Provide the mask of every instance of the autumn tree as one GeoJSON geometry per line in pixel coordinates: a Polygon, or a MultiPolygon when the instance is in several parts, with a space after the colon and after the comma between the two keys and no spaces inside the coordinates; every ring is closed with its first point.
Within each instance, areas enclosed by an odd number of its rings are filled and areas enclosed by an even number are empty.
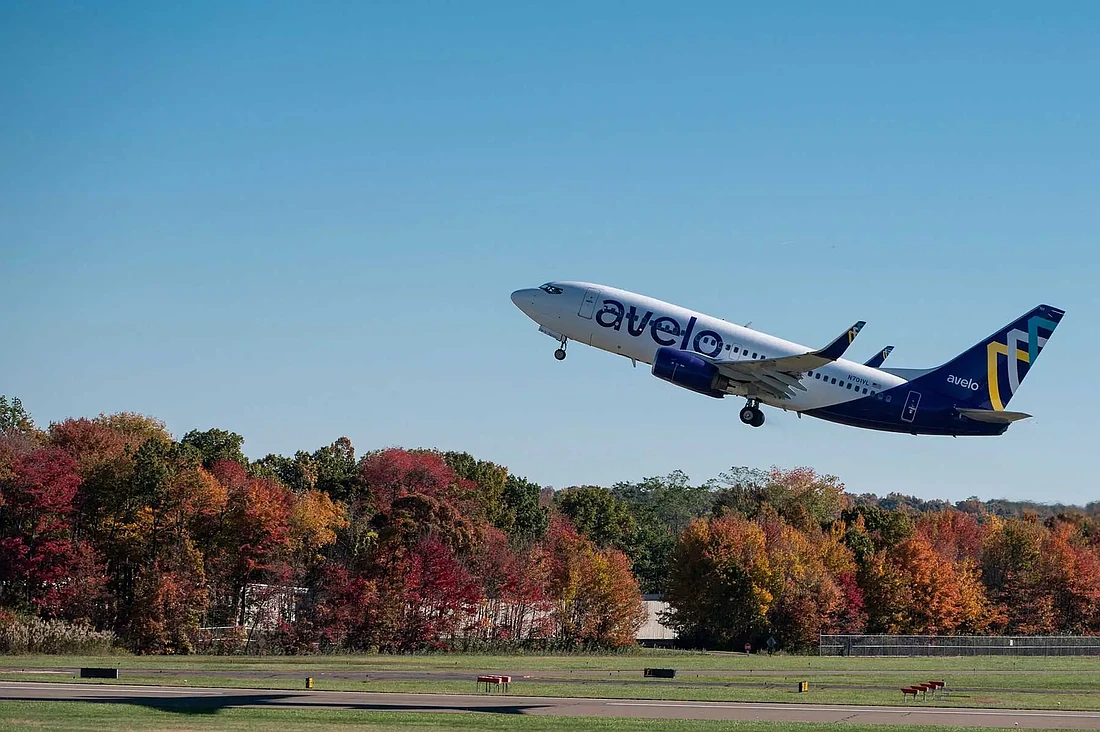
{"type": "Polygon", "coordinates": [[[1043,545],[1050,531],[1036,520],[1013,519],[1003,520],[995,518],[990,520],[990,527],[982,548],[981,565],[981,579],[994,606],[1004,613],[1005,621],[1003,631],[1016,634],[1051,634],[1058,631],[1053,598],[1044,581],[1043,558],[1043,545]]]}
{"type": "Polygon", "coordinates": [[[936,551],[929,539],[919,534],[900,543],[892,553],[892,559],[908,587],[908,607],[904,609],[901,631],[921,635],[932,635],[982,632],[994,618],[975,566],[970,559],[957,559],[936,551]]]}
{"type": "Polygon", "coordinates": [[[577,532],[566,520],[559,519],[552,522],[547,538],[550,563],[549,593],[553,602],[556,633],[566,644],[584,647],[619,647],[635,643],[636,634],[647,616],[637,582],[630,572],[629,563],[624,554],[616,549],[599,549],[591,540],[577,532]]]}
{"type": "Polygon", "coordinates": [[[193,523],[203,521],[221,512],[226,503],[226,494],[219,483],[203,470],[194,449],[153,437],[145,440],[134,455],[133,473],[126,487],[131,510],[120,518],[119,530],[125,533],[126,554],[114,554],[115,576],[112,585],[121,613],[123,632],[135,649],[160,653],[178,653],[191,651],[190,639],[198,626],[207,601],[207,585],[203,555],[194,542],[193,523]]]}
{"type": "Polygon", "coordinates": [[[258,584],[271,585],[275,588],[284,585],[290,577],[291,567],[289,562],[293,543],[291,524],[296,502],[294,494],[285,486],[274,480],[249,476],[241,465],[232,460],[221,460],[212,465],[211,472],[226,492],[227,499],[222,522],[222,551],[216,560],[207,563],[219,586],[217,601],[223,612],[231,609],[234,622],[244,623],[247,608],[266,598],[248,595],[248,585],[258,584]]]}
{"type": "Polygon", "coordinates": [[[503,500],[508,474],[507,469],[490,461],[480,460],[465,452],[445,452],[442,458],[466,488],[471,507],[481,519],[504,531],[511,531],[516,517],[508,510],[503,500]]]}
{"type": "Polygon", "coordinates": [[[3,502],[0,508],[0,606],[38,612],[48,616],[83,617],[94,614],[102,582],[98,560],[89,544],[74,539],[72,529],[73,504],[80,482],[75,459],[57,448],[42,448],[18,457],[12,467],[12,477],[0,484],[3,502]]]}
{"type": "Polygon", "coordinates": [[[696,646],[715,648],[730,648],[762,632],[767,626],[766,617],[774,599],[772,592],[773,572],[767,552],[765,534],[759,525],[736,513],[717,518],[696,520],[680,535],[674,555],[665,598],[671,607],[666,621],[679,631],[681,639],[696,646]]]}
{"type": "Polygon", "coordinates": [[[485,641],[517,641],[551,636],[552,631],[545,623],[546,614],[553,608],[549,589],[552,560],[545,546],[528,541],[518,543],[510,540],[500,529],[487,530],[487,535],[473,558],[472,569],[481,582],[481,604],[468,629],[471,635],[485,641]]]}
{"type": "Polygon", "coordinates": [[[1100,631],[1100,557],[1095,546],[1088,543],[1081,531],[1081,525],[1068,522],[1055,521],[1044,541],[1041,562],[1042,584],[1051,600],[1055,625],[1060,632],[1071,634],[1094,634],[1100,631]]]}
{"type": "Polygon", "coordinates": [[[767,613],[769,629],[785,650],[804,650],[816,645],[820,633],[833,629],[844,608],[845,598],[826,565],[826,557],[837,563],[844,561],[829,555],[829,550],[836,550],[817,528],[811,533],[798,532],[775,512],[763,515],[756,521],[764,531],[768,561],[771,568],[770,590],[775,598],[767,613]]]}
{"type": "Polygon", "coordinates": [[[785,470],[774,467],[767,471],[754,470],[746,468],[734,468],[720,476],[716,482],[717,491],[714,501],[714,514],[739,513],[748,518],[755,518],[765,506],[770,506],[791,525],[801,530],[809,530],[816,526],[827,526],[837,519],[846,503],[843,484],[834,476],[823,476],[806,467],[785,470]]]}

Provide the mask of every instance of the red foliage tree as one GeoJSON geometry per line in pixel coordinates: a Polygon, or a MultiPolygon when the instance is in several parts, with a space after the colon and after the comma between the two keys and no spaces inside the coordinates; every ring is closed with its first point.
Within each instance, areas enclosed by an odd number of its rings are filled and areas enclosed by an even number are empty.
{"type": "Polygon", "coordinates": [[[405,495],[416,494],[447,500],[455,497],[456,476],[442,456],[434,453],[392,448],[364,456],[360,464],[360,475],[369,487],[374,503],[379,511],[386,512],[393,502],[405,495]]]}
{"type": "Polygon", "coordinates": [[[5,506],[0,515],[0,591],[6,605],[36,609],[44,615],[80,616],[93,607],[101,584],[97,559],[89,546],[73,539],[71,522],[74,500],[81,481],[73,458],[58,448],[43,448],[17,458],[12,467],[12,477],[3,488],[5,506]]]}

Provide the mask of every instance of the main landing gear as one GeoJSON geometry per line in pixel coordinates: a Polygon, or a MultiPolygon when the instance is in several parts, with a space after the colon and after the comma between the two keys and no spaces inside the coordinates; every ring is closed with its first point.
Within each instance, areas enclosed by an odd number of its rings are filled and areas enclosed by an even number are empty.
{"type": "Polygon", "coordinates": [[[560,347],[554,352],[554,356],[556,360],[561,361],[565,359],[567,354],[566,352],[567,338],[563,336],[560,341],[560,347]]]}
{"type": "Polygon", "coordinates": [[[740,418],[743,423],[755,427],[759,427],[763,425],[765,421],[765,416],[758,406],[758,401],[754,400],[749,400],[745,407],[740,412],[740,418]]]}

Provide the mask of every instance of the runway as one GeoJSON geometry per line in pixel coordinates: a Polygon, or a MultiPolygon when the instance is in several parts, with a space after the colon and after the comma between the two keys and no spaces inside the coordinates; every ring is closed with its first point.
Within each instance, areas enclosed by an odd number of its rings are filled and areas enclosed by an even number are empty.
{"type": "Polygon", "coordinates": [[[238,707],[351,709],[369,711],[453,712],[703,720],[898,724],[1035,729],[1100,730],[1100,712],[1073,712],[1029,710],[993,710],[931,707],[915,704],[899,707],[799,704],[706,702],[506,696],[344,692],[307,690],[300,691],[95,684],[0,682],[0,700],[113,702],[163,708],[216,709],[238,707]]]}

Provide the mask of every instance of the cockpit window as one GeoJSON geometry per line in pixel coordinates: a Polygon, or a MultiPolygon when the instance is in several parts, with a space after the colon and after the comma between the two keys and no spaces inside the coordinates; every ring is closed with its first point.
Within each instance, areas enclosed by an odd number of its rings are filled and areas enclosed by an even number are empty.
{"type": "Polygon", "coordinates": [[[551,283],[547,283],[539,287],[539,289],[553,295],[561,294],[563,293],[563,289],[554,285],[551,283]]]}

